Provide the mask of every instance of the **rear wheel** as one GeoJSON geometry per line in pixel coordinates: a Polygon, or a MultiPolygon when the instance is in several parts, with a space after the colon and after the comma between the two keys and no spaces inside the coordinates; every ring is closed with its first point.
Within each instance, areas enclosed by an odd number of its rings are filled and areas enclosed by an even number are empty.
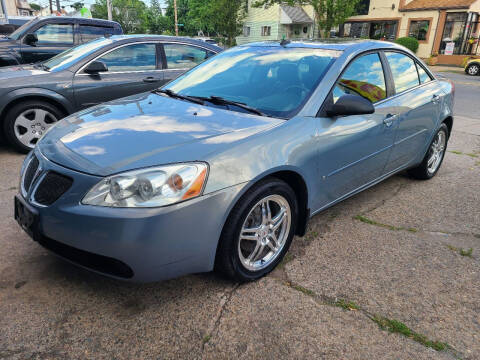
{"type": "Polygon", "coordinates": [[[480,71],[480,64],[474,63],[468,66],[466,70],[467,74],[472,75],[472,76],[479,75],[480,71]]]}
{"type": "Polygon", "coordinates": [[[25,101],[14,106],[7,112],[4,123],[4,133],[8,142],[20,152],[27,152],[31,150],[50,127],[64,116],[61,110],[49,103],[41,101],[25,101]]]}
{"type": "Polygon", "coordinates": [[[282,259],[288,250],[294,235],[298,212],[295,194],[291,188],[284,182],[274,178],[269,178],[256,185],[241,198],[232,211],[222,232],[216,259],[216,269],[237,281],[250,281],[258,279],[273,270],[282,259]]]}
{"type": "Polygon", "coordinates": [[[449,134],[448,127],[443,123],[440,128],[437,132],[433,139],[427,152],[422,162],[419,166],[408,171],[409,175],[417,179],[427,180],[433,178],[436,174],[440,168],[444,158],[448,142],[449,134]]]}

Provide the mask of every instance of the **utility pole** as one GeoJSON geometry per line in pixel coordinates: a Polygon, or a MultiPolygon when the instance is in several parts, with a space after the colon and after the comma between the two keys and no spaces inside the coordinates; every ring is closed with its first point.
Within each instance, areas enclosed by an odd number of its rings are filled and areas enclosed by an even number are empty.
{"type": "Polygon", "coordinates": [[[60,0],[56,0],[56,3],[57,11],[60,15],[61,13],[60,0]]]}
{"type": "Polygon", "coordinates": [[[178,22],[177,5],[177,0],[174,0],[174,11],[175,27],[175,31],[177,37],[179,35],[178,26],[178,22]]]}
{"type": "Polygon", "coordinates": [[[112,21],[112,0],[107,0],[107,6],[108,20],[112,21]]]}
{"type": "Polygon", "coordinates": [[[52,16],[53,12],[53,5],[52,1],[54,0],[49,0],[49,5],[50,13],[52,16]]]}

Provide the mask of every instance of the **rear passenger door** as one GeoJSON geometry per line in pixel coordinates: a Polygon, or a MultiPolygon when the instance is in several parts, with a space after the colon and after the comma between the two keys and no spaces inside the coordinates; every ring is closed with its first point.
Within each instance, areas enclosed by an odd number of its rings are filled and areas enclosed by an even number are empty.
{"type": "Polygon", "coordinates": [[[175,43],[163,43],[163,51],[165,75],[165,82],[173,80],[182,74],[201,63],[211,56],[215,55],[215,53],[205,48],[189,44],[175,43]]]}
{"type": "Polygon", "coordinates": [[[157,43],[135,43],[120,46],[104,54],[89,62],[80,70],[74,75],[74,90],[77,106],[83,108],[98,104],[107,101],[131,95],[152,90],[161,86],[164,81],[161,59],[159,63],[158,48],[157,43]],[[107,66],[109,71],[97,74],[87,74],[83,70],[90,62],[96,60],[104,62],[107,66]]]}
{"type": "Polygon", "coordinates": [[[385,56],[390,67],[395,90],[395,101],[398,111],[398,125],[394,145],[390,159],[386,168],[387,173],[421,160],[425,153],[427,144],[438,121],[439,115],[439,102],[442,94],[436,83],[419,63],[413,58],[404,53],[395,51],[385,51],[385,56]]]}

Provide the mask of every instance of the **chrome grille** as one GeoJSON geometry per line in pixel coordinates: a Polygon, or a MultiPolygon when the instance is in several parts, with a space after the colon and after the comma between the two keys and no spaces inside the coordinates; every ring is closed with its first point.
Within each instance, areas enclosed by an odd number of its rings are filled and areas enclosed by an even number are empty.
{"type": "Polygon", "coordinates": [[[39,163],[38,159],[34,156],[33,156],[26,168],[23,177],[23,181],[22,186],[25,193],[28,193],[32,184],[35,179],[39,165],[39,163]]]}

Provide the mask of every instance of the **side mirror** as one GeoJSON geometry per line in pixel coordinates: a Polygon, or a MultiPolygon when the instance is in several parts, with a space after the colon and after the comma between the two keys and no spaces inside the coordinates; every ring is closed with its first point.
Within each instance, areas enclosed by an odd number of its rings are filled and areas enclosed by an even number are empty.
{"type": "Polygon", "coordinates": [[[372,102],[358,95],[347,94],[340,97],[335,104],[331,105],[326,111],[326,114],[331,117],[338,116],[360,115],[367,114],[372,114],[376,111],[372,103],[372,102]]]}
{"type": "Polygon", "coordinates": [[[34,46],[38,42],[38,38],[36,34],[34,33],[29,33],[25,36],[24,41],[27,45],[34,46]]]}
{"type": "Polygon", "coordinates": [[[103,72],[108,72],[108,68],[104,62],[98,60],[92,62],[85,68],[84,72],[88,74],[94,75],[103,72]]]}

